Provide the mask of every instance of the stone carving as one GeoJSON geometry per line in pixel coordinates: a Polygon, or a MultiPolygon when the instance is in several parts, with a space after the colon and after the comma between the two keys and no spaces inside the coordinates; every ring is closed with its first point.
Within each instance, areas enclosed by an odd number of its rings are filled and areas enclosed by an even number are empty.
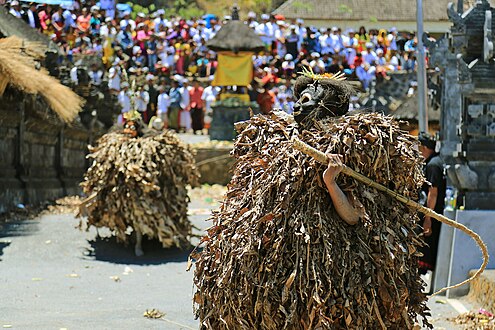
{"type": "Polygon", "coordinates": [[[484,35],[484,40],[483,57],[485,62],[488,63],[493,57],[493,46],[492,23],[492,12],[488,9],[485,13],[484,35]]]}
{"type": "Polygon", "coordinates": [[[493,209],[495,197],[495,174],[492,170],[495,166],[495,90],[495,62],[493,58],[493,37],[492,32],[495,27],[492,18],[494,10],[486,0],[479,0],[467,11],[463,12],[464,1],[458,1],[456,8],[452,3],[448,8],[449,18],[454,24],[445,38],[449,45],[447,50],[441,39],[434,45],[428,44],[432,57],[431,65],[438,66],[444,78],[440,80],[442,98],[441,138],[442,142],[441,155],[447,164],[447,172],[452,184],[464,195],[465,209],[493,209]]]}

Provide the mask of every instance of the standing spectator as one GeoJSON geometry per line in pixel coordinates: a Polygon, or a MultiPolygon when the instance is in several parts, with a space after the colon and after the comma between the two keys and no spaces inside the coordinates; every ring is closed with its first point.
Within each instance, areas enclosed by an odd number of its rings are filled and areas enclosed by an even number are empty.
{"type": "Polygon", "coordinates": [[[250,27],[248,28],[254,29],[259,25],[257,21],[256,23],[256,13],[255,13],[252,11],[251,10],[248,14],[248,19],[244,22],[250,27]]]}
{"type": "Polygon", "coordinates": [[[179,87],[179,84],[177,80],[172,80],[172,86],[169,93],[170,104],[169,111],[169,128],[173,129],[177,131],[179,128],[179,114],[181,110],[180,103],[181,105],[181,91],[179,87]]]}
{"type": "Polygon", "coordinates": [[[367,50],[362,52],[363,60],[365,62],[369,64],[377,60],[377,55],[374,50],[374,44],[371,42],[369,42],[365,44],[367,50]]]}
{"type": "Polygon", "coordinates": [[[89,74],[91,84],[95,86],[100,86],[102,83],[103,75],[104,75],[103,71],[98,69],[98,65],[97,64],[93,64],[92,63],[91,68],[88,74],[89,74]]]}
{"type": "Polygon", "coordinates": [[[362,52],[366,49],[365,44],[371,41],[369,36],[364,26],[359,27],[359,31],[356,36],[358,40],[358,52],[362,52]]]}
{"type": "Polygon", "coordinates": [[[39,5],[39,10],[38,14],[40,21],[40,23],[43,34],[47,35],[51,35],[53,31],[52,32],[51,21],[51,7],[48,5],[41,4],[43,5],[39,5]]]}
{"type": "Polygon", "coordinates": [[[356,74],[358,78],[361,82],[364,90],[369,90],[370,83],[376,78],[376,67],[366,62],[363,62],[360,66],[356,67],[356,74]]]}
{"type": "Polygon", "coordinates": [[[136,22],[130,18],[130,12],[124,12],[124,14],[123,18],[120,22],[120,25],[121,29],[125,29],[128,25],[129,26],[131,31],[135,31],[136,27],[136,22]]]}
{"type": "Polygon", "coordinates": [[[157,43],[156,38],[154,34],[151,34],[149,38],[150,39],[146,41],[146,49],[148,62],[148,66],[151,73],[155,73],[156,68],[155,67],[158,60],[157,51],[157,43]]]}
{"type": "Polygon", "coordinates": [[[157,115],[157,105],[159,93],[158,89],[155,86],[155,78],[152,74],[148,74],[145,79],[146,79],[147,85],[147,91],[149,95],[149,101],[147,109],[147,118],[149,119],[156,115],[157,115]]]}
{"type": "Polygon", "coordinates": [[[179,114],[179,118],[180,128],[184,130],[184,132],[188,132],[191,128],[191,124],[190,103],[190,89],[189,82],[184,78],[182,87],[180,87],[181,98],[180,103],[180,107],[181,109],[179,114]]]}
{"type": "Polygon", "coordinates": [[[39,30],[41,29],[41,26],[38,14],[36,8],[36,3],[30,3],[29,8],[26,12],[24,16],[24,20],[28,23],[30,27],[39,30]]]}
{"type": "Polygon", "coordinates": [[[285,79],[291,79],[295,69],[295,64],[293,60],[293,56],[290,54],[286,54],[284,58],[285,61],[281,65],[285,79]]]}
{"type": "Polygon", "coordinates": [[[393,51],[398,51],[397,36],[397,29],[394,27],[393,26],[390,30],[388,35],[387,36],[388,44],[389,49],[393,51]]]}
{"type": "Polygon", "coordinates": [[[16,0],[15,0],[11,2],[10,7],[9,13],[18,18],[22,18],[22,13],[19,2],[16,0]]]}
{"type": "Polygon", "coordinates": [[[135,107],[138,112],[140,112],[142,117],[145,122],[148,122],[150,118],[147,118],[147,114],[146,112],[148,107],[149,99],[150,101],[149,94],[145,89],[144,86],[139,86],[137,87],[137,91],[135,94],[135,107]]]}
{"type": "Polygon", "coordinates": [[[275,40],[275,26],[270,20],[270,16],[267,14],[263,14],[261,15],[262,23],[257,26],[255,30],[255,31],[260,37],[268,52],[272,52],[272,45],[275,40]]]}
{"type": "Polygon", "coordinates": [[[321,45],[319,41],[319,33],[315,28],[311,27],[307,33],[307,36],[305,40],[307,47],[307,51],[310,53],[321,53],[321,45]]]}
{"type": "Polygon", "coordinates": [[[62,15],[64,22],[64,32],[69,32],[69,29],[72,28],[76,29],[77,27],[73,13],[67,8],[63,11],[62,15]]]}
{"type": "Polygon", "coordinates": [[[298,53],[301,51],[302,47],[302,45],[307,36],[307,30],[305,26],[303,25],[305,20],[297,18],[296,21],[297,26],[296,31],[298,35],[298,43],[297,47],[298,49],[298,53]]]}
{"type": "Polygon", "coordinates": [[[165,10],[161,9],[160,9],[155,13],[159,16],[155,18],[154,23],[154,27],[155,33],[158,33],[167,28],[168,22],[168,20],[164,19],[165,10]]]}
{"type": "Polygon", "coordinates": [[[123,122],[123,114],[130,111],[131,109],[131,95],[129,89],[129,85],[127,82],[123,82],[125,83],[122,83],[122,89],[119,93],[117,98],[118,102],[121,107],[121,114],[120,114],[118,119],[118,123],[122,124],[123,122]]]}
{"type": "Polygon", "coordinates": [[[211,124],[212,114],[212,107],[213,102],[215,102],[217,97],[220,92],[220,87],[210,85],[203,89],[202,100],[204,101],[205,115],[205,128],[209,128],[210,122],[211,124]]]}
{"type": "Polygon", "coordinates": [[[295,25],[291,25],[289,29],[289,32],[285,39],[285,45],[287,53],[290,54],[294,59],[297,55],[299,50],[298,47],[298,43],[299,37],[296,31],[297,27],[295,25]]]}
{"type": "Polygon", "coordinates": [[[275,103],[275,95],[271,90],[271,83],[268,83],[264,85],[264,89],[262,93],[258,94],[257,98],[257,102],[259,105],[261,113],[265,115],[269,115],[270,114],[275,103]]]}
{"type": "Polygon", "coordinates": [[[333,41],[330,35],[330,29],[326,29],[319,37],[319,42],[321,46],[321,53],[324,54],[334,54],[334,46],[333,41]]]}
{"type": "Polygon", "coordinates": [[[198,81],[195,79],[193,82],[193,87],[189,90],[192,125],[193,134],[196,134],[197,131],[200,131],[202,133],[204,126],[204,118],[203,97],[203,93],[204,89],[200,86],[198,81]]]}
{"type": "Polygon", "coordinates": [[[332,30],[332,34],[330,35],[331,41],[331,45],[333,49],[332,53],[337,55],[341,53],[344,47],[343,40],[341,33],[341,29],[333,26],[332,30]]]}
{"type": "Polygon", "coordinates": [[[323,62],[320,58],[320,54],[318,52],[315,52],[311,53],[312,60],[309,64],[314,73],[324,73],[325,71],[325,66],[323,62]]]}
{"type": "Polygon", "coordinates": [[[51,21],[54,31],[57,37],[57,40],[59,40],[64,30],[64,26],[63,11],[61,7],[58,7],[54,13],[52,14],[51,21]]]}
{"type": "Polygon", "coordinates": [[[78,30],[82,32],[86,32],[88,31],[90,27],[91,15],[86,7],[85,6],[82,10],[82,14],[79,16],[77,18],[76,22],[78,30]]]}
{"type": "MultiPolygon", "coordinates": [[[[424,170],[427,183],[422,187],[420,201],[425,206],[433,210],[439,214],[443,214],[444,206],[444,202],[446,191],[446,181],[444,173],[444,164],[438,153],[435,152],[436,141],[433,137],[426,133],[422,132],[419,136],[419,140],[421,144],[420,151],[425,160],[426,165],[424,170]]],[[[420,259],[419,263],[420,273],[424,274],[428,271],[434,271],[435,269],[441,223],[435,219],[431,219],[429,215],[422,216],[423,224],[422,224],[426,245],[420,250],[423,255],[420,259]]]]}
{"type": "Polygon", "coordinates": [[[108,78],[109,78],[108,82],[108,86],[111,93],[118,94],[120,90],[121,78],[121,70],[119,66],[119,61],[117,58],[113,65],[109,70],[109,74],[108,78]]]}
{"type": "Polygon", "coordinates": [[[162,84],[160,87],[160,93],[158,97],[157,104],[157,116],[162,119],[163,123],[164,123],[164,127],[168,128],[169,119],[168,117],[169,113],[168,112],[170,104],[170,98],[166,90],[166,84],[164,80],[162,84]]]}

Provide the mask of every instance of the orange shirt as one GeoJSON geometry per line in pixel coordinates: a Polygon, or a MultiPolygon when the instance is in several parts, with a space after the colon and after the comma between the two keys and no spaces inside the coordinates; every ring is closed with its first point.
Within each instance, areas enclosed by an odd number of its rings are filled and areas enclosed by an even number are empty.
{"type": "Polygon", "coordinates": [[[266,92],[260,93],[257,97],[257,103],[258,103],[260,107],[260,111],[264,114],[268,114],[270,113],[275,102],[275,95],[272,91],[266,90],[264,91],[266,92]]]}

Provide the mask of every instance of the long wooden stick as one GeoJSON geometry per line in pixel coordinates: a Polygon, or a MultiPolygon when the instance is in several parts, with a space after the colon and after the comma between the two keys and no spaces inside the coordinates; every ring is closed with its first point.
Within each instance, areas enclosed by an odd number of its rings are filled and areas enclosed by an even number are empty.
{"type": "MultiPolygon", "coordinates": [[[[341,173],[352,177],[357,180],[366,184],[393,197],[397,200],[418,211],[439,221],[462,231],[472,238],[480,248],[483,255],[483,262],[481,266],[474,275],[458,284],[443,288],[432,295],[434,296],[451,289],[459,287],[470,282],[479,276],[485,269],[488,263],[489,257],[486,245],[482,240],[480,236],[462,224],[454,221],[444,216],[439,214],[428,208],[376,182],[344,165],[341,173]]],[[[310,146],[295,137],[292,140],[294,149],[298,150],[311,157],[323,164],[328,164],[328,158],[324,153],[310,146]]]]}

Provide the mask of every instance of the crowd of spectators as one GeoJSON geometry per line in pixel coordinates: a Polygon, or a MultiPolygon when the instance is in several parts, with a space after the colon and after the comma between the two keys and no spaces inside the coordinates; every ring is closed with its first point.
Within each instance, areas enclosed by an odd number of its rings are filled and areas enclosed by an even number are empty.
{"type": "MultiPolygon", "coordinates": [[[[113,10],[104,10],[97,5],[94,0],[85,2],[74,1],[71,7],[62,7],[33,3],[20,3],[15,0],[7,4],[12,15],[24,20],[33,28],[48,36],[60,46],[61,54],[60,61],[73,64],[83,55],[96,55],[102,58],[102,66],[93,65],[89,72],[91,82],[96,85],[106,81],[111,92],[117,95],[123,112],[130,110],[132,97],[136,108],[147,122],[152,116],[159,116],[171,128],[202,132],[204,125],[203,117],[206,112],[207,125],[211,105],[222,91],[217,87],[208,86],[213,77],[217,64],[216,53],[207,49],[206,44],[231,17],[226,16],[221,19],[203,18],[184,19],[167,13],[163,8],[150,14],[113,10]],[[139,78],[135,91],[131,91],[128,76],[139,78]],[[201,80],[203,88],[196,79],[201,80]]],[[[371,80],[387,76],[386,72],[401,70],[413,71],[416,65],[415,54],[417,41],[413,33],[398,32],[396,28],[378,30],[361,27],[357,31],[350,29],[343,31],[339,27],[318,28],[305,25],[303,20],[286,20],[282,16],[263,14],[258,16],[251,11],[244,22],[259,35],[266,48],[265,52],[253,55],[254,77],[250,95],[253,101],[258,101],[262,110],[277,106],[290,113],[293,106],[291,79],[306,66],[316,73],[332,73],[343,72],[351,79],[359,80],[364,90],[369,89],[371,80]]],[[[74,69],[72,79],[77,81],[77,71],[74,69]]]]}

